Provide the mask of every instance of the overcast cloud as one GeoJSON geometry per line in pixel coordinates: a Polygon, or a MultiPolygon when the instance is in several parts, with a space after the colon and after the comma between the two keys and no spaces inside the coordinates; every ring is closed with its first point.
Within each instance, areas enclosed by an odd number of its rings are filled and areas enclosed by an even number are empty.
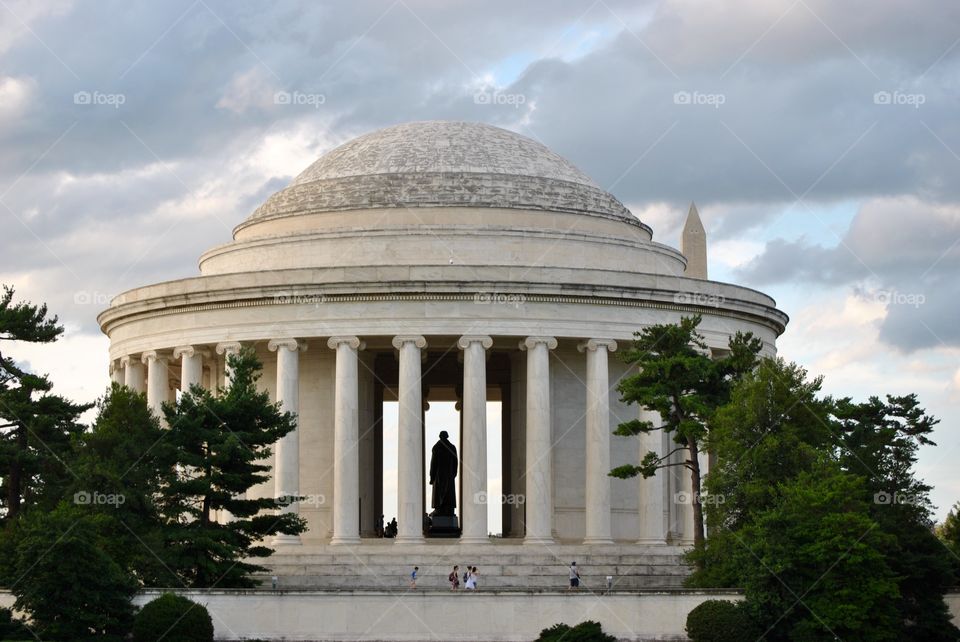
{"type": "MultiPolygon", "coordinates": [[[[686,0],[468,3],[406,0],[349,3],[174,0],[168,2],[3,0],[0,4],[0,279],[58,310],[78,342],[100,336],[94,319],[112,295],[142,284],[195,275],[198,254],[229,239],[232,228],[320,154],[357,134],[406,120],[453,119],[485,121],[534,137],[575,163],[654,227],[655,238],[673,243],[688,203],[696,199],[709,230],[712,273],[772,292],[796,322],[810,305],[826,306],[853,297],[872,305],[870,350],[880,367],[896,370],[915,356],[940,364],[926,375],[941,413],[960,411],[960,179],[960,3],[937,0],[736,0],[715,4],[686,0]]],[[[844,343],[832,334],[821,336],[827,351],[844,343]]]]}

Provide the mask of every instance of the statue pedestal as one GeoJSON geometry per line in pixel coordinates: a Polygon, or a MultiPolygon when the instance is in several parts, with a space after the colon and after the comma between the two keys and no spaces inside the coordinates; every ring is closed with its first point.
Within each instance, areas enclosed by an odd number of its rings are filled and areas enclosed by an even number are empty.
{"type": "Polygon", "coordinates": [[[431,516],[431,524],[427,533],[427,537],[445,537],[452,538],[459,537],[461,533],[457,517],[455,515],[451,516],[431,516]]]}

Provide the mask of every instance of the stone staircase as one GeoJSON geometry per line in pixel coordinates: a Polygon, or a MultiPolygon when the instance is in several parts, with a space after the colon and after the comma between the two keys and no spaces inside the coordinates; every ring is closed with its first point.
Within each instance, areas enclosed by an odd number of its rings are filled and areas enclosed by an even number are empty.
{"type": "Polygon", "coordinates": [[[396,545],[390,540],[365,540],[358,546],[318,546],[284,547],[267,560],[254,560],[272,569],[270,573],[260,576],[264,588],[271,588],[273,575],[277,578],[277,589],[362,590],[399,590],[408,588],[410,573],[414,566],[419,566],[417,587],[424,589],[449,589],[448,576],[454,564],[459,564],[461,576],[467,565],[478,566],[480,590],[561,590],[567,588],[569,563],[575,560],[580,570],[582,588],[593,591],[606,590],[606,576],[613,576],[613,590],[651,590],[680,588],[691,569],[683,563],[683,548],[672,546],[620,545],[587,547],[581,544],[527,545],[498,542],[480,546],[443,543],[396,545]]]}

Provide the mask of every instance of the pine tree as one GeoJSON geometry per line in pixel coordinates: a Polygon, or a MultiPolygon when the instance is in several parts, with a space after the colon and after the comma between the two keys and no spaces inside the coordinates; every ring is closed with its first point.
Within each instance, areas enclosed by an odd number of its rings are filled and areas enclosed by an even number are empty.
{"type": "MultiPolygon", "coordinates": [[[[52,384],[47,377],[26,372],[11,356],[0,351],[0,473],[2,489],[1,498],[4,522],[16,520],[27,506],[41,505],[49,510],[58,502],[71,478],[66,460],[69,456],[71,438],[82,430],[78,418],[90,406],[75,404],[60,396],[51,394],[52,384]]],[[[13,303],[14,289],[6,286],[0,300],[0,342],[50,343],[60,337],[63,331],[56,316],[48,317],[47,305],[35,305],[25,302],[13,303]]]]}
{"type": "Polygon", "coordinates": [[[750,334],[738,333],[728,341],[729,354],[717,359],[711,359],[704,339],[697,331],[702,317],[683,317],[679,324],[654,325],[636,333],[633,345],[623,354],[623,360],[638,367],[638,372],[623,379],[618,386],[623,402],[638,404],[661,415],[661,426],[637,419],[620,424],[615,434],[629,436],[660,430],[672,435],[676,448],[670,453],[647,452],[638,466],[624,465],[611,470],[610,475],[617,478],[652,477],[661,469],[681,465],[690,473],[694,522],[694,548],[701,551],[704,541],[704,525],[701,498],[702,476],[699,458],[708,435],[712,414],[728,399],[732,384],[753,367],[762,344],[750,334]],[[683,460],[678,463],[671,457],[678,452],[683,453],[683,460]]]}
{"type": "Polygon", "coordinates": [[[166,531],[168,558],[184,583],[191,587],[251,587],[256,583],[248,576],[265,568],[243,560],[252,557],[264,558],[273,553],[263,540],[275,534],[298,534],[304,530],[305,522],[293,513],[277,512],[285,503],[272,498],[246,499],[248,489],[269,479],[269,467],[259,462],[268,458],[275,443],[295,427],[295,417],[270,401],[266,392],[257,392],[256,385],[261,365],[252,349],[246,349],[227,360],[232,373],[230,387],[215,394],[195,386],[176,404],[163,406],[169,433],[166,441],[176,454],[176,466],[161,492],[161,510],[168,524],[166,531]],[[215,516],[227,511],[233,518],[227,523],[217,523],[215,516]]]}

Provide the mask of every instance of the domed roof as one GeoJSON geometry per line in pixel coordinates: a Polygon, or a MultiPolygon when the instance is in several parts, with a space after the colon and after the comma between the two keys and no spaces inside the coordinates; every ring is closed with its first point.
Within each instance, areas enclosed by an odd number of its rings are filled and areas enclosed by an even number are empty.
{"type": "Polygon", "coordinates": [[[598,188],[594,182],[568,161],[534,140],[504,129],[481,123],[442,121],[425,121],[399,124],[358,137],[325,154],[297,177],[292,184],[297,185],[319,180],[365,175],[409,173],[478,173],[535,177],[565,181],[598,188]]]}
{"type": "Polygon", "coordinates": [[[358,137],[325,154],[294,179],[288,187],[271,196],[241,227],[266,219],[312,213],[362,209],[432,207],[486,207],[573,212],[638,222],[622,203],[599,187],[587,176],[568,161],[532,139],[494,126],[477,123],[442,121],[428,121],[399,124],[358,137]]]}

